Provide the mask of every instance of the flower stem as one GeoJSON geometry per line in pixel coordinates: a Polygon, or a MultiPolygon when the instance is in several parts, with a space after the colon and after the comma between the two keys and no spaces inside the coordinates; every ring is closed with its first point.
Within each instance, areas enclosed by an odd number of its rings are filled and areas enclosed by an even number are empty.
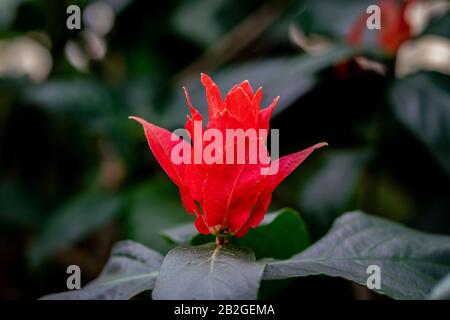
{"type": "Polygon", "coordinates": [[[228,244],[228,238],[227,236],[222,234],[218,234],[216,237],[216,245],[219,246],[224,246],[228,244]]]}

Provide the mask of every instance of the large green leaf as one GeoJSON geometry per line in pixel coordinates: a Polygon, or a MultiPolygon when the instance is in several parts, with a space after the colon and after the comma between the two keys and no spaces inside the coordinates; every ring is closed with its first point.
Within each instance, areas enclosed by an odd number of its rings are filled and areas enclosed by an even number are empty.
{"type": "Polygon", "coordinates": [[[450,300],[450,273],[449,273],[434,287],[429,296],[429,299],[450,300]]]}
{"type": "Polygon", "coordinates": [[[252,299],[256,299],[260,281],[263,273],[264,265],[255,261],[255,256],[251,250],[230,245],[224,246],[216,246],[213,242],[199,246],[191,247],[179,247],[171,251],[164,259],[153,293],[153,299],[252,299]]]}
{"type": "Polygon", "coordinates": [[[333,227],[326,236],[303,252],[288,260],[271,262],[267,264],[264,275],[265,280],[322,274],[341,277],[364,285],[370,275],[366,271],[371,264],[379,267],[381,272],[381,288],[376,291],[390,296],[397,299],[421,299],[426,298],[433,287],[450,269],[450,236],[433,235],[415,231],[395,223],[360,212],[352,212],[344,215],[336,221],[333,227]]]}
{"type": "MultiPolygon", "coordinates": [[[[242,238],[232,238],[231,243],[240,247],[248,247],[252,249],[257,259],[266,258],[286,259],[308,247],[309,243],[309,235],[305,224],[298,213],[292,209],[288,208],[284,208],[276,212],[266,214],[265,218],[259,227],[252,229],[242,238]]],[[[212,241],[215,237],[209,236],[198,235],[196,230],[192,223],[181,225],[164,231],[162,235],[173,243],[180,244],[189,244],[200,245],[212,241]]]]}
{"type": "Polygon", "coordinates": [[[392,94],[393,103],[392,106],[395,113],[400,122],[425,144],[442,166],[450,173],[450,103],[450,92],[448,89],[450,86],[450,77],[442,74],[427,72],[422,72],[397,81],[393,87],[392,94]]]}
{"type": "Polygon", "coordinates": [[[121,206],[121,200],[119,196],[115,194],[106,193],[101,191],[90,191],[76,197],[76,198],[65,204],[54,213],[44,225],[42,229],[32,244],[29,253],[30,263],[35,266],[40,265],[43,261],[59,251],[81,240],[111,221],[120,210],[121,206]]]}
{"type": "Polygon", "coordinates": [[[161,254],[138,243],[131,241],[123,241],[116,244],[112,250],[111,255],[100,276],[81,289],[48,295],[40,298],[46,300],[127,300],[144,291],[153,289],[160,269],[163,258],[161,254]]]}

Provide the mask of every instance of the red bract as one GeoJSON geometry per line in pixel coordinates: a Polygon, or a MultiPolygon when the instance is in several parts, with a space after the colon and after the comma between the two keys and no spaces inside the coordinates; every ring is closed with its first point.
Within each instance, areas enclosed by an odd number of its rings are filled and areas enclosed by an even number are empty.
{"type": "MultiPolygon", "coordinates": [[[[376,32],[378,32],[377,39],[378,44],[387,54],[395,54],[402,43],[411,37],[411,32],[410,27],[405,18],[405,12],[408,6],[412,4],[415,0],[405,0],[400,2],[396,0],[380,0],[378,4],[381,12],[381,29],[376,32]]],[[[367,14],[362,14],[355,22],[347,36],[348,43],[355,46],[362,43],[364,33],[367,29],[366,22],[367,18],[367,14]]]]}
{"type": "MultiPolygon", "coordinates": [[[[203,140],[203,132],[198,133],[194,128],[194,122],[202,122],[202,116],[192,104],[185,89],[186,98],[189,105],[191,114],[187,119],[185,127],[190,134],[192,143],[185,140],[172,141],[172,133],[136,117],[130,117],[143,125],[149,145],[155,157],[162,167],[179,189],[182,202],[186,210],[196,216],[195,226],[201,234],[231,234],[238,237],[246,234],[248,230],[260,224],[269,206],[273,190],[284,179],[316,149],[327,144],[320,143],[304,150],[283,157],[270,163],[248,163],[248,153],[244,164],[238,162],[218,164],[194,163],[195,162],[177,164],[172,161],[171,156],[172,149],[180,143],[189,150],[193,150],[191,157],[194,158],[196,141],[200,139],[202,147],[206,147],[208,143],[203,140]],[[272,175],[261,175],[261,168],[267,168],[272,165],[278,166],[278,171],[272,175]]],[[[278,98],[274,99],[272,103],[266,108],[260,111],[260,104],[263,92],[260,87],[255,93],[247,80],[233,87],[223,100],[218,87],[208,75],[202,74],[201,80],[206,92],[209,121],[205,129],[217,129],[225,136],[225,129],[269,129],[269,121],[278,98]]],[[[232,151],[236,151],[236,145],[224,142],[220,151],[225,155],[232,151]]],[[[258,151],[268,155],[268,151],[263,143],[263,150],[258,151]]],[[[258,140],[267,138],[265,136],[258,136],[258,140]]]]}

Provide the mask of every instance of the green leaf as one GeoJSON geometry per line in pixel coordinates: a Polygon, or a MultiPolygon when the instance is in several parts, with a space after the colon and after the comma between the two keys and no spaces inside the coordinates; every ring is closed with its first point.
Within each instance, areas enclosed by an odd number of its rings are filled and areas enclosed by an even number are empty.
{"type": "MultiPolygon", "coordinates": [[[[260,226],[250,230],[243,238],[230,238],[231,243],[240,247],[248,247],[253,250],[257,259],[266,258],[286,259],[308,247],[309,243],[309,235],[305,223],[297,212],[290,208],[286,208],[266,215],[260,226]]],[[[181,225],[164,231],[162,235],[171,242],[177,244],[187,244],[200,245],[214,240],[214,236],[210,236],[199,235],[192,223],[181,225]]]]}
{"type": "Polygon", "coordinates": [[[349,150],[332,153],[329,153],[319,172],[310,179],[303,189],[300,198],[299,205],[306,220],[317,228],[322,235],[330,228],[333,222],[340,214],[348,209],[355,209],[350,207],[355,195],[356,188],[367,162],[368,156],[367,152],[360,150],[349,150]]]}
{"type": "Polygon", "coordinates": [[[177,245],[185,244],[189,244],[198,233],[193,223],[185,223],[187,224],[182,224],[172,228],[164,230],[161,234],[161,236],[170,242],[177,245]]]}
{"type": "Polygon", "coordinates": [[[450,28],[448,27],[450,23],[450,13],[447,9],[447,12],[441,15],[439,15],[433,18],[432,19],[422,34],[432,34],[437,35],[443,37],[450,38],[450,28]]]}
{"type": "MultiPolygon", "coordinates": [[[[123,83],[120,87],[109,87],[98,81],[91,79],[59,80],[48,81],[42,84],[26,86],[21,95],[22,102],[35,105],[52,115],[80,123],[84,128],[88,128],[91,133],[97,133],[112,135],[119,135],[121,139],[138,131],[134,123],[127,120],[129,115],[137,115],[160,124],[165,118],[165,111],[160,104],[155,102],[155,87],[157,83],[150,77],[138,77],[123,83]]],[[[171,127],[177,125],[177,123],[170,119],[166,124],[171,127]]]]}
{"type": "Polygon", "coordinates": [[[32,266],[39,266],[42,262],[56,253],[83,239],[90,234],[94,232],[110,222],[121,209],[121,200],[119,196],[101,191],[89,191],[77,197],[57,210],[46,223],[32,244],[29,253],[29,258],[32,266]]]}
{"type": "Polygon", "coordinates": [[[450,300],[450,273],[449,273],[434,287],[429,296],[429,299],[438,300],[450,300]]]}
{"type": "MultiPolygon", "coordinates": [[[[247,1],[243,2],[222,0],[208,1],[210,0],[192,0],[178,2],[178,6],[175,10],[172,18],[171,25],[174,31],[180,36],[187,40],[191,40],[200,47],[214,47],[215,44],[221,41],[222,37],[227,37],[232,30],[238,28],[243,23],[245,19],[252,19],[252,17],[258,10],[261,3],[258,1],[247,1]]],[[[242,36],[247,37],[248,33],[243,33],[242,36]]]]}
{"type": "Polygon", "coordinates": [[[230,245],[224,246],[217,246],[213,243],[192,247],[179,247],[171,251],[164,259],[153,293],[153,299],[228,299],[256,299],[261,278],[263,273],[264,265],[255,261],[255,256],[251,250],[230,245]]]}
{"type": "Polygon", "coordinates": [[[256,228],[249,230],[248,234],[244,237],[235,239],[235,245],[242,247],[248,247],[252,249],[258,259],[265,258],[286,259],[307,248],[310,244],[308,231],[304,222],[296,211],[290,208],[286,208],[269,215],[264,224],[256,228]]]}
{"type": "Polygon", "coordinates": [[[442,74],[427,72],[412,75],[395,83],[392,90],[393,110],[399,121],[413,134],[421,141],[425,144],[437,160],[448,173],[450,173],[450,106],[448,102],[450,99],[450,93],[448,89],[450,86],[450,77],[442,74]]]}
{"type": "MultiPolygon", "coordinates": [[[[50,81],[43,84],[29,87],[24,91],[22,98],[24,102],[34,104],[51,114],[63,116],[78,121],[95,132],[102,132],[118,124],[115,120],[116,115],[120,112],[114,96],[110,89],[97,81],[91,80],[58,80],[56,81],[50,81]]],[[[123,114],[124,120],[127,114],[123,114]]]]}
{"type": "Polygon", "coordinates": [[[48,295],[40,298],[46,300],[127,300],[144,291],[153,289],[164,257],[159,253],[140,244],[132,241],[123,241],[114,245],[110,257],[101,274],[94,280],[81,289],[48,295]]]}
{"type": "Polygon", "coordinates": [[[188,221],[193,221],[193,217],[185,212],[181,202],[177,188],[166,177],[152,180],[134,187],[129,190],[127,198],[126,226],[127,230],[127,236],[131,239],[155,249],[163,253],[167,252],[175,246],[167,242],[161,236],[161,232],[171,226],[188,221]]]}
{"type": "Polygon", "coordinates": [[[217,39],[226,31],[217,18],[217,14],[223,6],[224,1],[217,1],[197,0],[182,3],[175,13],[173,17],[172,23],[176,32],[185,37],[203,46],[207,46],[208,45],[217,39]]]}
{"type": "Polygon", "coordinates": [[[381,272],[381,289],[374,290],[397,299],[421,299],[426,298],[433,287],[450,269],[450,237],[423,233],[380,218],[374,217],[361,212],[352,212],[344,215],[336,221],[333,227],[326,236],[303,252],[288,260],[271,262],[267,264],[264,275],[264,280],[279,279],[320,274],[341,277],[364,285],[371,274],[365,273],[369,265],[378,265],[381,272]]]}

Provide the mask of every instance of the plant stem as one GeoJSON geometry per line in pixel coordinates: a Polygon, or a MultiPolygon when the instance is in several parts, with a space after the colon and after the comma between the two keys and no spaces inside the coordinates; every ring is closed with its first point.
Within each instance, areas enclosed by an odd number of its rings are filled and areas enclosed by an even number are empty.
{"type": "Polygon", "coordinates": [[[224,246],[228,244],[228,240],[227,236],[226,236],[222,234],[218,234],[216,237],[216,245],[219,246],[224,246]]]}

